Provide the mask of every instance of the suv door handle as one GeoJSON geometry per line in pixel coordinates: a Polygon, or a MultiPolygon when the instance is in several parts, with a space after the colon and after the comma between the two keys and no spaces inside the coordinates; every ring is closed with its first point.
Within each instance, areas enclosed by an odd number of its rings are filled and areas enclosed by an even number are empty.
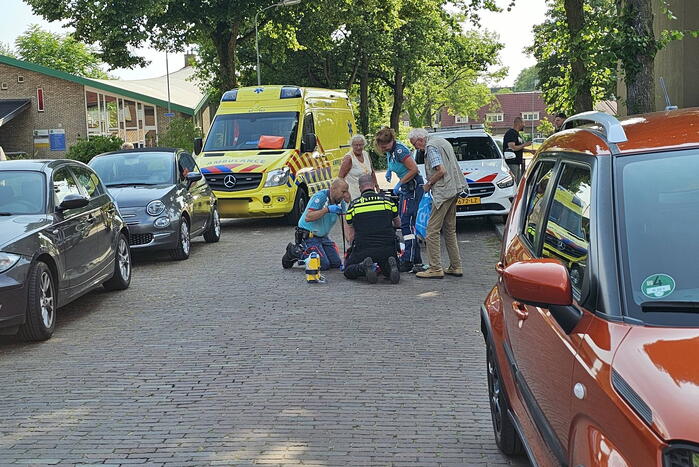
{"type": "Polygon", "coordinates": [[[518,318],[518,319],[523,320],[522,321],[527,319],[529,315],[529,313],[527,310],[525,305],[517,301],[513,301],[512,306],[513,311],[518,318]]]}

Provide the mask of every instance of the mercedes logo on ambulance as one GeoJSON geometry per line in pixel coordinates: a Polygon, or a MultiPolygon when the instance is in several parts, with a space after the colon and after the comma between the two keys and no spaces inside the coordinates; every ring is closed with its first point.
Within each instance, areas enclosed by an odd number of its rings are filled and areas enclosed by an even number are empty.
{"type": "Polygon", "coordinates": [[[232,188],[236,185],[237,181],[234,175],[226,175],[223,180],[224,186],[227,188],[232,188]]]}

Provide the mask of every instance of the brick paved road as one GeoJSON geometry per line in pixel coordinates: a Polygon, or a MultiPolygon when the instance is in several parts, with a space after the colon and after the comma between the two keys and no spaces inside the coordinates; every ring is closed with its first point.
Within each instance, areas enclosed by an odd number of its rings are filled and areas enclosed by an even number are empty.
{"type": "MultiPolygon", "coordinates": [[[[130,290],[118,293],[94,292],[61,311],[56,335],[49,342],[31,345],[0,337],[0,378],[2,389],[0,408],[0,463],[195,465],[222,464],[387,465],[498,465],[510,463],[497,452],[491,431],[484,373],[484,354],[477,310],[493,280],[498,241],[487,223],[475,220],[460,224],[460,242],[466,262],[466,278],[424,282],[408,276],[400,286],[349,283],[337,272],[329,273],[327,285],[306,285],[301,270],[283,271],[279,264],[283,245],[291,238],[291,230],[276,221],[239,221],[226,225],[219,245],[193,244],[193,257],[183,264],[152,256],[139,261],[130,290]]],[[[522,458],[512,464],[527,465],[522,458]]]]}

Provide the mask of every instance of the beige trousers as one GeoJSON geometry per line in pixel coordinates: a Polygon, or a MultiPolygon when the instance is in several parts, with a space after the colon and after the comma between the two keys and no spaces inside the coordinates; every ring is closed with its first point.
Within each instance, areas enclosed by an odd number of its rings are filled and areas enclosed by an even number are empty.
{"type": "Polygon", "coordinates": [[[426,241],[430,264],[430,268],[437,270],[442,270],[441,259],[441,232],[443,231],[445,239],[446,247],[450,262],[450,266],[456,268],[461,268],[461,261],[456,232],[456,204],[458,199],[458,195],[452,199],[445,201],[437,208],[433,206],[428,223],[427,228],[426,241]]]}

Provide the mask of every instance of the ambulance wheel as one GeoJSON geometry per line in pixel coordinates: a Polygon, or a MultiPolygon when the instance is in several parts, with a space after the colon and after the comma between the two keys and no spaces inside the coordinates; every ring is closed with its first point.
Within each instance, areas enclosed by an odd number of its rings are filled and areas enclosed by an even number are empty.
{"type": "Polygon", "coordinates": [[[308,195],[306,189],[302,187],[298,187],[295,198],[293,207],[291,211],[285,216],[286,222],[290,225],[296,226],[306,207],[308,200],[308,195]]]}
{"type": "Polygon", "coordinates": [[[289,259],[287,254],[284,254],[282,258],[282,265],[284,269],[287,269],[292,268],[295,262],[295,260],[293,260],[289,259]]]}

